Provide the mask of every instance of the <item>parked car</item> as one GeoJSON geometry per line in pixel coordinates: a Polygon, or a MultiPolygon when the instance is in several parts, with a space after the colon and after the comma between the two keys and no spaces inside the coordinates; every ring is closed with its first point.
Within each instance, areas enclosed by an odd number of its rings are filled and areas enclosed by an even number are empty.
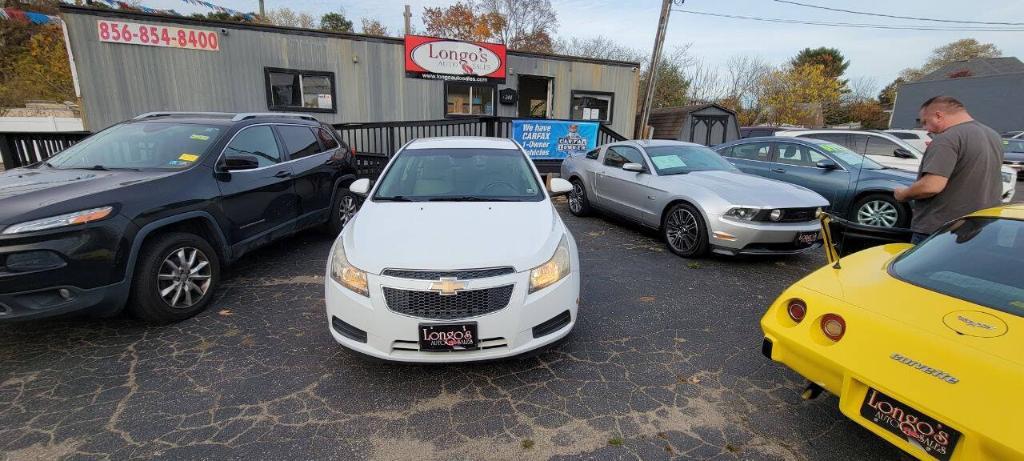
{"type": "Polygon", "coordinates": [[[816,210],[828,206],[828,201],[810,189],[742,173],[711,149],[697,144],[675,141],[652,140],[648,141],[627,141],[606,145],[582,155],[576,155],[563,160],[560,177],[569,179],[574,188],[569,198],[569,211],[575,215],[585,216],[595,209],[622,217],[661,232],[670,250],[680,256],[697,257],[712,252],[729,255],[744,254],[793,254],[806,251],[819,245],[820,226],[815,217],[816,210]]]}
{"type": "MultiPolygon", "coordinates": [[[[519,146],[509,139],[461,137],[416,139],[398,151],[373,187],[365,178],[352,183],[351,190],[369,197],[355,218],[338,237],[331,250],[325,285],[328,328],[336,341],[349,349],[381,359],[410,362],[462,362],[513,356],[548,345],[568,335],[576,322],[580,291],[580,266],[576,243],[554,208],[533,163],[519,146]]],[[[562,178],[551,180],[551,195],[567,194],[572,186],[562,178]]]]}
{"type": "Polygon", "coordinates": [[[795,131],[800,130],[799,128],[767,126],[746,126],[740,128],[740,139],[751,137],[756,137],[773,136],[782,131],[795,131]]]}
{"type": "Polygon", "coordinates": [[[892,193],[896,188],[909,186],[917,179],[914,173],[885,167],[864,156],[837,144],[813,138],[768,137],[746,139],[715,146],[716,151],[745,173],[796,184],[817,192],[830,202],[829,210],[836,215],[861,224],[892,228],[906,228],[910,226],[911,210],[907,204],[895,201],[892,193]]]}
{"type": "MultiPolygon", "coordinates": [[[[822,139],[845,147],[857,153],[866,155],[876,162],[885,166],[914,172],[918,172],[923,152],[918,150],[907,142],[888,133],[875,131],[853,130],[802,130],[777,132],[777,136],[822,139]]],[[[1002,177],[1003,189],[1002,202],[1007,203],[1012,202],[1016,189],[1016,171],[1004,166],[1002,170],[1002,177]]]]}
{"type": "Polygon", "coordinates": [[[126,309],[148,321],[174,321],[189,317],[205,309],[220,281],[222,267],[260,246],[309,227],[322,226],[339,233],[355,211],[356,197],[347,188],[356,178],[351,154],[330,127],[304,115],[271,114],[150,113],[103,130],[41,163],[0,173],[0,321],[46,317],[80,310],[107,316],[126,309]]]}
{"type": "Polygon", "coordinates": [[[1019,181],[1021,169],[1024,169],[1024,139],[1003,139],[1004,149],[1004,165],[1015,170],[1017,173],[1017,178],[1019,181]]]}
{"type": "Polygon", "coordinates": [[[927,145],[931,142],[931,138],[930,134],[927,130],[915,129],[891,129],[884,131],[904,141],[912,146],[918,151],[923,153],[927,149],[927,145]]]}
{"type": "Polygon", "coordinates": [[[790,368],[809,380],[803,396],[810,399],[825,389],[838,397],[838,406],[845,416],[918,459],[963,460],[1024,459],[1024,439],[1020,433],[1020,416],[1024,411],[1020,390],[1024,377],[1024,279],[1015,268],[1024,264],[1024,206],[1014,204],[977,212],[948,224],[919,245],[892,244],[866,249],[829,264],[792,285],[773,302],[761,320],[764,355],[790,368]]]}
{"type": "Polygon", "coordinates": [[[1024,131],[1019,130],[1016,130],[1012,131],[1008,131],[1001,133],[1000,134],[1001,137],[1009,139],[1014,139],[1024,135],[1024,131]]]}

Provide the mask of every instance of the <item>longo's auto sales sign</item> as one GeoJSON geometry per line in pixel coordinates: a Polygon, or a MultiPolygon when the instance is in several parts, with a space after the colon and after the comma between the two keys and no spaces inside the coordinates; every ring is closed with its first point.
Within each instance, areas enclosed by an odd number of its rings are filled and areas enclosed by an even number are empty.
{"type": "Polygon", "coordinates": [[[469,42],[422,36],[405,35],[405,68],[407,76],[431,79],[473,82],[489,82],[504,83],[506,76],[506,46],[499,44],[469,42]]]}

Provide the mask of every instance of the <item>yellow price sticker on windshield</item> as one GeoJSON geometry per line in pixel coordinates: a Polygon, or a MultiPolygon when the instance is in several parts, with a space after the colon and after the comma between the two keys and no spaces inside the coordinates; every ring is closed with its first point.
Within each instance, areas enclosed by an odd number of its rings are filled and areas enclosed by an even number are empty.
{"type": "Polygon", "coordinates": [[[206,135],[195,134],[190,135],[190,139],[203,141],[207,141],[210,137],[206,135]]]}
{"type": "Polygon", "coordinates": [[[192,162],[198,160],[199,156],[195,154],[185,153],[184,153],[180,155],[178,159],[183,161],[192,162]]]}

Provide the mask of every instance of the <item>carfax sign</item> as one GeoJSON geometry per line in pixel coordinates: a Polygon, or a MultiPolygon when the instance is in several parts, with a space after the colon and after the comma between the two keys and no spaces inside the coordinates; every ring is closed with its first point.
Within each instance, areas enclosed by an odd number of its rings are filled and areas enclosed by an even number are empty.
{"type": "Polygon", "coordinates": [[[588,122],[541,120],[513,120],[512,125],[512,138],[523,146],[527,154],[533,159],[563,159],[572,154],[586,152],[593,149],[597,146],[598,123],[588,122]]]}

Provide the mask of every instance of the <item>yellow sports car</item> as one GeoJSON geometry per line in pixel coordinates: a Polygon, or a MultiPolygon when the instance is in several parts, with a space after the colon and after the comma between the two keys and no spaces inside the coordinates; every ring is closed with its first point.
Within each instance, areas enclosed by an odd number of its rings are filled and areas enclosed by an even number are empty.
{"type": "Polygon", "coordinates": [[[761,352],[775,361],[781,362],[810,381],[803,397],[814,397],[824,389],[838,396],[841,413],[919,459],[960,460],[1024,460],[1024,205],[1011,205],[981,211],[950,223],[917,246],[892,244],[871,248],[839,259],[832,244],[826,215],[822,221],[830,263],[789,287],[771,306],[760,322],[765,336],[761,352]]]}

